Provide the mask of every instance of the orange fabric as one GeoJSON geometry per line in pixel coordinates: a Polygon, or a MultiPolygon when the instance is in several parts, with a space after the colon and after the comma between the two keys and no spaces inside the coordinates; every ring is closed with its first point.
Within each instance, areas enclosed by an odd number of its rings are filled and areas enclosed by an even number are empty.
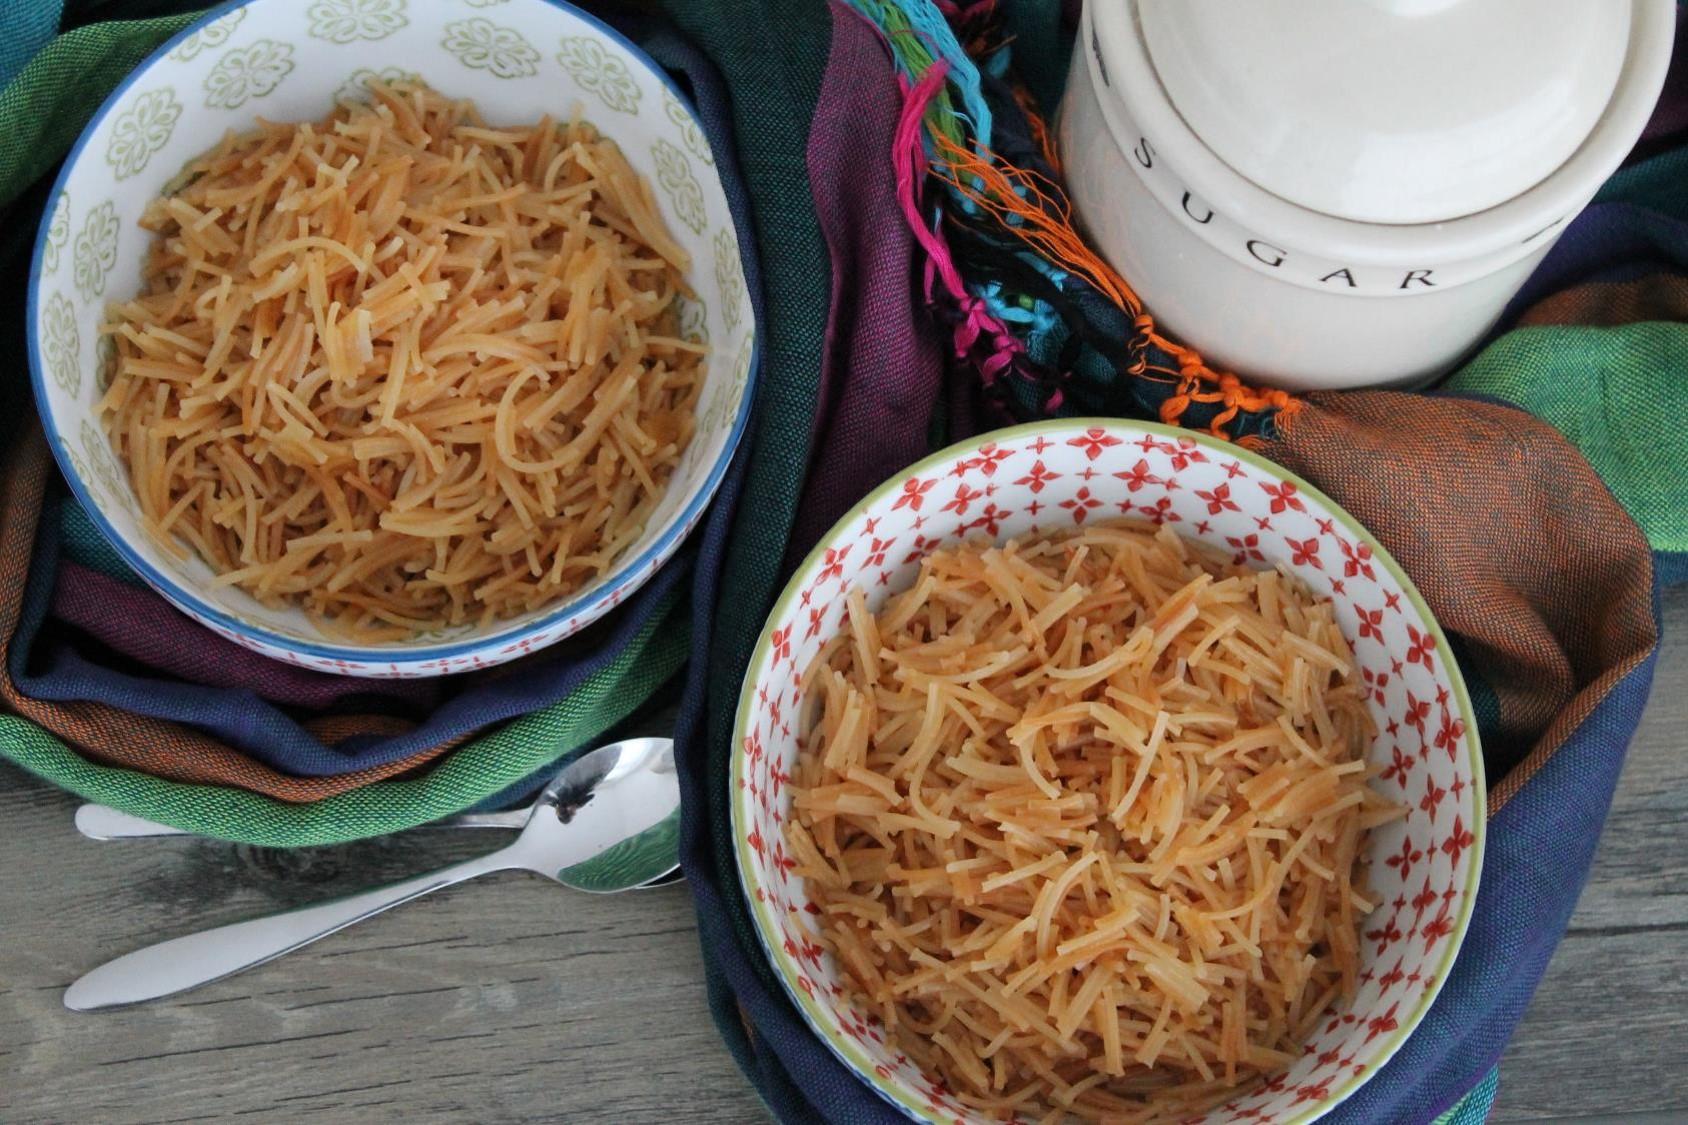
{"type": "Polygon", "coordinates": [[[1555,429],[1520,410],[1485,402],[1378,391],[1309,395],[1296,427],[1268,444],[1265,452],[1324,491],[1374,533],[1416,583],[1436,618],[1495,692],[1500,722],[1485,738],[1492,814],[1518,791],[1616,684],[1645,660],[1658,640],[1652,605],[1652,556],[1644,536],[1582,455],[1555,429]]]}
{"type": "Polygon", "coordinates": [[[1555,292],[1530,307],[1516,322],[1516,327],[1571,324],[1600,327],[1608,327],[1647,321],[1688,321],[1688,276],[1673,274],[1654,274],[1623,282],[1592,282],[1555,292]]]}

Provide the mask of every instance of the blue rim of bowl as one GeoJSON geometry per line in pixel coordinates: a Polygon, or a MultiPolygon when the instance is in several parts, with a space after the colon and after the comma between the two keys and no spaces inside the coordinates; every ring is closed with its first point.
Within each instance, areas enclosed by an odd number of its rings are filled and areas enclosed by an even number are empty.
{"type": "Polygon", "coordinates": [[[1087,416],[1034,421],[979,434],[930,454],[888,476],[855,504],[819,539],[774,600],[748,662],[735,709],[727,779],[729,820],[738,885],[760,949],[804,1024],[863,1085],[905,1117],[916,1122],[939,1122],[874,1074],[872,1065],[852,1056],[852,1049],[822,1024],[816,999],[804,995],[795,983],[789,959],[773,942],[767,908],[755,900],[750,856],[739,788],[745,766],[744,736],[753,708],[758,674],[771,649],[771,635],[780,617],[823,561],[824,553],[859,515],[901,481],[973,450],[984,440],[1014,438],[1052,429],[1132,428],[1174,439],[1187,438],[1265,471],[1326,506],[1339,521],[1373,549],[1375,560],[1395,579],[1447,658],[1442,664],[1466,725],[1467,757],[1472,774],[1473,845],[1465,859],[1466,896],[1448,947],[1436,968],[1436,978],[1363,1074],[1348,1077],[1325,1101],[1302,1108],[1281,1125],[1306,1125],[1328,1114],[1376,1076],[1420,1027],[1451,975],[1473,920],[1488,840],[1487,778],[1480,736],[1467,685],[1442,628],[1408,574],[1368,528],[1333,499],[1295,473],[1260,454],[1202,432],[1132,419],[1087,416]]]}
{"type": "MultiPolygon", "coordinates": [[[[153,567],[112,525],[88,491],[70,460],[48,402],[38,326],[40,291],[47,236],[57,202],[92,135],[135,83],[182,41],[229,12],[280,0],[230,0],[209,10],[160,45],[130,71],[94,113],[63,160],[40,218],[30,264],[26,310],[26,346],[36,410],[56,462],[79,504],[123,560],[157,590],[219,626],[279,650],[334,661],[408,664],[464,656],[551,628],[569,618],[590,613],[615,594],[626,595],[643,584],[670,558],[717,492],[746,431],[760,370],[761,328],[752,298],[753,335],[750,366],[731,431],[694,498],[670,521],[669,527],[636,555],[627,556],[592,592],[563,601],[541,619],[467,640],[421,648],[391,648],[339,645],[299,640],[235,618],[153,567]]],[[[599,18],[564,0],[537,0],[574,17],[619,45],[659,80],[696,122],[699,117],[691,100],[662,68],[631,40],[599,18]]],[[[746,255],[747,234],[728,207],[741,265],[746,255]]]]}

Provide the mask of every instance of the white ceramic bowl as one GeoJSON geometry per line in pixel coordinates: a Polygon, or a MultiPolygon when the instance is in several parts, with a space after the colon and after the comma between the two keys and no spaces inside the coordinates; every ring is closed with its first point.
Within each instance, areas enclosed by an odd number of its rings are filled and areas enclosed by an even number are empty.
{"type": "Polygon", "coordinates": [[[390,677],[437,675],[496,665],[566,637],[602,616],[651,577],[694,527],[721,480],[745,425],[756,363],[755,328],[735,227],[709,146],[690,107],[661,70],[613,29],[567,5],[541,0],[254,0],[220,7],[164,45],[130,75],[95,115],[64,164],[42,224],[31,271],[28,328],[36,400],[58,462],[83,506],[130,566],[177,607],[229,639],[284,661],[337,673],[390,677]],[[184,165],[230,130],[249,130],[257,120],[315,120],[371,78],[416,75],[450,96],[471,98],[491,123],[524,123],[581,110],[652,184],[670,231],[691,256],[690,284],[698,297],[683,311],[682,330],[711,344],[697,430],[647,528],[610,575],[551,607],[492,625],[445,629],[402,642],[352,646],[325,634],[301,610],[268,608],[237,588],[213,586],[207,565],[171,557],[141,530],[134,494],[93,413],[110,359],[97,330],[107,303],[134,294],[152,235],[137,225],[142,212],[184,165]]]}
{"type": "MultiPolygon", "coordinates": [[[[1086,3],[1062,108],[1058,139],[1075,211],[1095,246],[1133,287],[1164,329],[1217,365],[1293,390],[1421,383],[1449,369],[1482,338],[1560,234],[1627,154],[1644,127],[1669,67],[1676,7],[1672,0],[1601,0],[1628,20],[1622,69],[1593,111],[1594,123],[1582,144],[1551,173],[1497,205],[1474,203],[1472,212],[1442,221],[1360,221],[1297,204],[1239,173],[1194,130],[1171,97],[1144,35],[1151,0],[1092,0],[1086,3]]],[[[1494,5],[1490,0],[1383,0],[1313,5],[1283,0],[1282,36],[1297,41],[1307,59],[1335,58],[1388,44],[1387,35],[1345,35],[1369,19],[1380,26],[1387,9],[1420,7],[1451,16],[1456,8],[1500,10],[1527,29],[1531,4],[1494,5]],[[1350,17],[1343,28],[1321,26],[1320,10],[1336,7],[1350,17]]],[[[1326,134],[1284,112],[1276,135],[1253,139],[1284,184],[1301,184],[1309,198],[1324,198],[1301,180],[1349,157],[1354,137],[1326,134]]],[[[1426,180],[1493,175],[1474,152],[1454,153],[1443,134],[1433,130],[1392,139],[1402,150],[1423,152],[1426,180]]],[[[1199,7],[1153,0],[1154,13],[1218,13],[1213,22],[1235,28],[1230,54],[1270,56],[1275,48],[1245,39],[1247,21],[1226,18],[1223,0],[1207,0],[1199,7]]],[[[1329,84],[1331,68],[1308,64],[1302,102],[1330,107],[1327,117],[1340,118],[1344,94],[1329,84]]],[[[1525,29],[1493,48],[1492,66],[1543,70],[1525,29]]],[[[1433,74],[1425,74],[1403,96],[1457,99],[1433,74]]],[[[1239,84],[1259,80],[1254,68],[1209,62],[1239,84]]],[[[1262,80],[1258,96],[1274,106],[1290,96],[1262,80]]],[[[1175,72],[1180,87],[1190,84],[1194,60],[1175,72]]],[[[1216,115],[1239,96],[1228,87],[1216,115]]],[[[1238,109],[1227,125],[1256,117],[1238,109]]],[[[1358,133],[1364,121],[1345,122],[1358,133]]]]}
{"type": "Polygon", "coordinates": [[[730,793],[738,870],[765,953],[810,1027],[867,1085],[914,1120],[945,1123],[972,1120],[968,1110],[891,1047],[875,1016],[848,1003],[838,964],[819,944],[806,890],[783,843],[797,756],[800,677],[820,648],[843,625],[847,590],[861,585],[873,609],[911,581],[923,556],[936,546],[983,534],[998,539],[1122,515],[1171,524],[1179,533],[1260,566],[1282,565],[1332,601],[1366,683],[1380,733],[1367,756],[1383,770],[1375,785],[1385,796],[1410,807],[1409,817],[1374,831],[1367,850],[1372,886],[1382,905],[1362,926],[1362,983],[1353,1003],[1320,1026],[1297,1063],[1262,1087],[1210,1113],[1206,1121],[1307,1122],[1329,1110],[1380,1069],[1424,1015],[1448,975],[1475,902],[1484,842],[1484,773],[1469,700],[1443,635],[1405,574],[1365,529],[1309,485],[1257,455],[1214,439],[1156,425],[1120,421],[1072,420],[1024,425],[951,447],[898,474],[855,507],[800,566],[775,607],[747,672],[736,722],[730,793]]]}

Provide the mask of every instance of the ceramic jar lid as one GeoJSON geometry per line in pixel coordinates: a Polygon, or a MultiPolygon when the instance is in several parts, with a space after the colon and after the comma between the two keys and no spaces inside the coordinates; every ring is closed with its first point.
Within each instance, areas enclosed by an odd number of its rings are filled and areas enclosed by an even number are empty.
{"type": "Polygon", "coordinates": [[[1605,111],[1625,65],[1634,0],[1137,0],[1138,28],[1159,81],[1176,110],[1205,146],[1240,175],[1290,203],[1343,219],[1384,224],[1432,223],[1474,214],[1511,199],[1545,179],[1578,149],[1605,111]]]}

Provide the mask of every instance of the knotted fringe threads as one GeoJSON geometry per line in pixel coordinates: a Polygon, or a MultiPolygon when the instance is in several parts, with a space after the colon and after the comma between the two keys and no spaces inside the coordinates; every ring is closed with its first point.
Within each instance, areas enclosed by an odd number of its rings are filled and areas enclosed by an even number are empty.
{"type": "MultiPolygon", "coordinates": [[[[930,67],[926,75],[912,88],[903,82],[905,105],[894,134],[892,159],[899,203],[910,228],[927,255],[924,272],[924,290],[929,303],[934,297],[934,283],[939,282],[961,313],[953,332],[956,357],[973,361],[988,387],[1024,358],[1024,347],[1002,320],[991,312],[984,301],[968,291],[940,228],[924,221],[923,181],[929,170],[922,127],[928,108],[944,87],[949,67],[941,58],[930,67]]],[[[1045,406],[1051,410],[1059,408],[1060,391],[1045,406]]],[[[942,142],[955,148],[955,142],[944,136],[942,142]]]]}
{"type": "MultiPolygon", "coordinates": [[[[928,221],[922,195],[925,176],[933,175],[1040,258],[1086,280],[1132,320],[1134,336],[1124,344],[1132,360],[1125,370],[1131,377],[1176,381],[1175,391],[1158,408],[1161,422],[1178,425],[1193,402],[1219,406],[1207,429],[1217,436],[1231,438],[1228,425],[1243,412],[1273,411],[1276,427],[1285,428],[1304,404],[1283,390],[1250,387],[1232,373],[1212,370],[1196,351],[1164,336],[1130,285],[1086,244],[1073,225],[1071,203],[1060,185],[1034,171],[1021,168],[995,154],[981,136],[971,148],[957,139],[956,113],[942,96],[953,71],[949,61],[923,52],[924,72],[912,86],[904,82],[904,107],[895,136],[893,158],[899,201],[913,234],[926,252],[925,289],[930,301],[937,281],[961,314],[954,328],[956,356],[974,362],[987,386],[1025,363],[1024,346],[982,300],[968,291],[939,224],[928,221]],[[1176,361],[1176,369],[1149,361],[1152,347],[1176,361]]],[[[1047,124],[1021,89],[1014,95],[1050,168],[1061,167],[1047,124]]],[[[1058,388],[1043,405],[1051,413],[1062,405],[1058,388]]],[[[1258,437],[1236,438],[1243,445],[1259,445],[1258,437]]],[[[977,97],[975,90],[961,90],[964,103],[977,97]]]]}

